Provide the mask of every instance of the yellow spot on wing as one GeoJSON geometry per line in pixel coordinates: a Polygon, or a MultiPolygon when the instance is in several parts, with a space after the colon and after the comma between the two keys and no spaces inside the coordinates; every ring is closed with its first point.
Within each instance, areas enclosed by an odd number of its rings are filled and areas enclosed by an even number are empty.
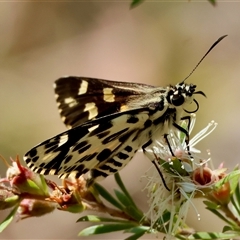
{"type": "Polygon", "coordinates": [[[96,107],[96,104],[93,102],[89,102],[91,103],[86,103],[85,105],[84,112],[87,111],[88,111],[96,107]]]}
{"type": "Polygon", "coordinates": [[[52,152],[47,154],[46,154],[42,157],[41,162],[49,162],[49,160],[53,159],[60,153],[58,152],[52,152]]]}
{"type": "Polygon", "coordinates": [[[79,95],[85,94],[87,92],[88,86],[88,82],[84,80],[83,79],[79,89],[78,94],[79,95]]]}
{"type": "Polygon", "coordinates": [[[129,109],[127,105],[122,105],[120,108],[120,112],[123,112],[128,110],[129,109]]]}
{"type": "Polygon", "coordinates": [[[83,111],[86,112],[90,113],[89,114],[88,119],[93,119],[96,115],[97,117],[98,111],[96,104],[93,102],[85,104],[85,107],[83,111]]]}
{"type": "Polygon", "coordinates": [[[103,95],[104,101],[109,102],[114,102],[115,100],[115,95],[112,93],[113,89],[114,88],[104,88],[103,91],[103,95]]]}
{"type": "Polygon", "coordinates": [[[76,104],[77,106],[77,101],[73,98],[71,97],[66,98],[64,99],[64,103],[68,105],[70,108],[75,106],[76,104]]]}
{"type": "Polygon", "coordinates": [[[60,140],[58,146],[59,147],[67,142],[68,138],[68,136],[66,133],[64,136],[63,134],[60,138],[60,140]]]}
{"type": "Polygon", "coordinates": [[[49,173],[50,175],[54,175],[56,171],[55,169],[51,169],[49,173]]]}
{"type": "Polygon", "coordinates": [[[94,126],[88,129],[89,132],[91,132],[97,128],[99,127],[99,125],[95,125],[97,126],[94,126]]]}

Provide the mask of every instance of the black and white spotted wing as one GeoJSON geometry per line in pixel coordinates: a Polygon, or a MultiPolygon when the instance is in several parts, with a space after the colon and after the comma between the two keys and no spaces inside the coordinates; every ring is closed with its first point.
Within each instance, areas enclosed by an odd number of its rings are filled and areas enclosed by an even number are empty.
{"type": "Polygon", "coordinates": [[[148,123],[149,115],[149,110],[141,108],[132,111],[128,113],[120,113],[107,116],[81,125],[58,135],[40,144],[25,154],[25,160],[29,167],[35,172],[42,174],[52,174],[57,175],[61,178],[68,177],[71,173],[71,176],[79,177],[80,175],[90,171],[93,179],[100,177],[105,177],[118,171],[125,166],[144,142],[147,136],[144,136],[145,131],[149,126],[145,125],[148,123]]]}
{"type": "Polygon", "coordinates": [[[91,175],[90,181],[100,177],[105,177],[118,171],[124,167],[132,158],[137,150],[141,148],[145,149],[153,144],[155,140],[169,133],[170,128],[176,128],[185,133],[188,140],[188,131],[180,128],[180,120],[190,118],[189,114],[198,110],[199,106],[193,95],[198,94],[205,96],[204,92],[196,91],[196,85],[190,84],[186,84],[185,81],[192,73],[214,46],[226,36],[223,36],[214,43],[189,75],[180,83],[174,86],[169,86],[165,88],[152,86],[143,84],[119,82],[98,79],[79,77],[68,77],[59,79],[55,83],[55,91],[60,114],[65,124],[71,129],[39,144],[25,154],[24,159],[29,167],[34,171],[38,173],[59,175],[59,177],[64,178],[70,175],[77,177],[89,171],[91,175]],[[191,111],[189,107],[193,103],[197,104],[195,110],[191,111]]]}
{"type": "MultiPolygon", "coordinates": [[[[172,127],[178,127],[181,119],[184,113],[190,115],[187,111],[188,105],[195,101],[193,94],[202,94],[204,93],[195,91],[196,86],[192,84],[188,85],[183,82],[182,83],[164,88],[146,85],[145,91],[139,91],[138,94],[129,95],[128,86],[133,86],[135,83],[127,84],[126,91],[124,91],[125,84],[121,83],[122,90],[112,91],[112,95],[120,92],[128,94],[119,95],[119,99],[125,99],[125,103],[120,106],[120,112],[107,114],[101,118],[98,114],[96,120],[90,120],[50,139],[40,144],[28,152],[24,158],[27,164],[33,171],[43,174],[53,174],[58,175],[63,178],[72,175],[77,177],[89,171],[92,179],[108,176],[123,168],[132,158],[137,150],[142,147],[145,148],[151,145],[154,140],[168,133],[172,127]]],[[[65,115],[65,118],[69,120],[70,125],[74,126],[78,121],[76,109],[76,116],[71,115],[65,115]]],[[[69,82],[69,77],[56,81],[57,86],[60,80],[62,85],[64,81],[69,82]]],[[[109,86],[114,86],[115,82],[104,80],[109,86]]],[[[82,115],[83,104],[79,104],[80,111],[78,115],[82,115]]],[[[80,88],[79,99],[82,99],[82,93],[80,88]]],[[[76,78],[76,81],[79,83],[83,78],[76,78]]],[[[102,103],[106,96],[101,96],[102,103]]],[[[94,92],[95,90],[87,90],[86,92],[94,92]]],[[[89,96],[89,102],[94,100],[89,96]]],[[[144,88],[143,83],[139,88],[144,88]]],[[[99,80],[98,86],[103,80],[99,80]]],[[[92,80],[88,78],[88,83],[92,80]]],[[[64,103],[69,104],[68,100],[64,103]]],[[[75,99],[79,98],[75,95],[75,99]]],[[[100,103],[100,99],[96,104],[100,103]]],[[[71,77],[72,81],[75,78],[71,77]]],[[[95,83],[98,80],[94,79],[95,83]]],[[[138,92],[136,87],[135,92],[138,92]]],[[[79,106],[73,105],[77,108],[79,106]]],[[[103,91],[97,90],[102,93],[103,91]]]]}
{"type": "Polygon", "coordinates": [[[57,80],[54,85],[56,99],[61,117],[63,121],[68,128],[72,128],[78,126],[86,121],[96,119],[111,114],[124,111],[138,107],[135,101],[139,101],[143,95],[146,97],[148,92],[154,91],[155,87],[146,84],[122,82],[110,81],[100,79],[81,77],[65,77],[57,80]]]}

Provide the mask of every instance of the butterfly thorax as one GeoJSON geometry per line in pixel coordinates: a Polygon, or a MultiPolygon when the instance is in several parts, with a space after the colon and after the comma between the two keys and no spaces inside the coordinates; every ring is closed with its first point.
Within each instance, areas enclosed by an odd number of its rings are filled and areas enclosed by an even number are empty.
{"type": "Polygon", "coordinates": [[[157,139],[161,137],[165,134],[168,134],[170,129],[174,128],[174,123],[178,125],[180,124],[181,119],[187,111],[184,109],[188,109],[188,107],[194,100],[193,94],[194,94],[197,85],[190,84],[186,84],[182,82],[174,86],[169,86],[166,88],[164,93],[162,92],[159,94],[159,90],[157,88],[152,95],[158,95],[155,99],[156,100],[149,103],[149,117],[148,121],[151,121],[151,127],[142,132],[142,139],[141,144],[151,138],[153,142],[157,139]]]}

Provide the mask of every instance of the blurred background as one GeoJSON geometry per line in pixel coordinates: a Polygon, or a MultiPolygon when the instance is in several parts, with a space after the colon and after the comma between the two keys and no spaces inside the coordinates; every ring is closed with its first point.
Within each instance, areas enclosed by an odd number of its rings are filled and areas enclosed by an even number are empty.
{"type": "MultiPolygon", "coordinates": [[[[217,129],[197,146],[202,152],[202,158],[207,157],[206,149],[210,149],[212,158],[216,168],[222,161],[230,170],[240,161],[237,156],[240,152],[240,137],[239,133],[240,101],[239,89],[240,85],[240,2],[220,2],[214,7],[207,1],[185,1],[168,2],[145,2],[133,10],[129,10],[130,2],[124,1],[113,2],[107,1],[71,2],[1,2],[0,9],[0,147],[0,154],[7,158],[23,154],[38,143],[65,130],[57,111],[52,85],[57,78],[67,75],[85,76],[113,80],[139,82],[160,86],[177,83],[185,78],[212,44],[222,35],[229,34],[210,54],[187,81],[196,84],[200,90],[206,93],[207,97],[197,96],[200,106],[197,116],[196,133],[213,120],[219,123],[217,129]]],[[[40,218],[30,218],[16,223],[15,221],[0,235],[0,239],[77,239],[77,234],[83,227],[82,223],[75,223],[79,215],[57,211],[40,218]]],[[[142,209],[147,209],[146,193],[142,191],[144,185],[139,179],[152,164],[139,152],[125,169],[121,170],[121,175],[133,197],[142,209]]],[[[190,210],[188,218],[191,226],[200,231],[221,231],[223,224],[204,210],[200,201],[195,203],[202,218],[198,222],[196,212],[190,210]]],[[[113,178],[109,177],[101,183],[110,190],[115,186],[113,178]]],[[[123,239],[126,235],[100,235],[99,239],[123,239]]],[[[0,175],[5,176],[6,166],[0,161],[0,175]]],[[[0,212],[0,221],[6,216],[8,211],[0,212]]],[[[143,239],[155,238],[155,236],[147,235],[143,239]]],[[[57,177],[51,177],[56,181],[57,177]]]]}

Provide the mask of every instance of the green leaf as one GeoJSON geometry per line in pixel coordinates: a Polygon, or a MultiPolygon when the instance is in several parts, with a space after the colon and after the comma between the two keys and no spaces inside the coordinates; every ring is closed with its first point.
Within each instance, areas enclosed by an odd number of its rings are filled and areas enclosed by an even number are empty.
{"type": "Polygon", "coordinates": [[[125,231],[129,233],[129,232],[133,233],[135,233],[124,240],[134,240],[138,239],[146,233],[150,228],[151,227],[139,226],[138,227],[130,228],[132,229],[125,231]]]}
{"type": "Polygon", "coordinates": [[[48,197],[49,195],[45,180],[43,176],[41,175],[36,175],[36,177],[32,179],[26,178],[20,182],[19,182],[16,184],[15,184],[18,189],[23,193],[24,192],[30,194],[43,196],[48,197]]]}
{"type": "Polygon", "coordinates": [[[136,207],[137,209],[137,207],[134,202],[127,190],[124,185],[118,172],[114,175],[115,179],[115,180],[120,188],[124,194],[128,197],[129,201],[131,201],[132,205],[136,207]]]}
{"type": "Polygon", "coordinates": [[[229,234],[214,232],[198,232],[193,234],[187,238],[185,238],[190,240],[195,239],[202,239],[207,240],[216,239],[220,240],[218,239],[230,239],[234,237],[238,237],[240,235],[235,233],[229,234]]]}
{"type": "Polygon", "coordinates": [[[41,187],[44,194],[44,195],[48,196],[49,195],[48,191],[48,187],[44,177],[43,175],[39,175],[41,182],[41,187]]]}
{"type": "MultiPolygon", "coordinates": [[[[131,8],[132,8],[136,7],[141,4],[144,0],[133,0],[131,3],[131,8]]],[[[216,4],[216,0],[208,0],[214,7],[216,4]]]]}
{"type": "Polygon", "coordinates": [[[240,170],[236,170],[230,173],[225,177],[217,182],[216,183],[214,186],[214,187],[219,188],[221,188],[223,184],[227,183],[225,182],[230,182],[231,191],[235,191],[235,189],[238,185],[238,181],[240,177],[240,170]]]}
{"type": "Polygon", "coordinates": [[[18,186],[22,192],[26,192],[31,194],[35,194],[39,195],[41,191],[41,190],[37,184],[32,180],[30,179],[26,179],[26,181],[20,185],[18,185],[18,186]]]}
{"type": "Polygon", "coordinates": [[[237,188],[239,184],[239,180],[240,174],[237,174],[235,175],[230,178],[230,182],[231,194],[232,194],[236,191],[236,187],[237,188]]]}
{"type": "Polygon", "coordinates": [[[214,0],[208,0],[214,7],[216,5],[216,1],[214,0]]]}
{"type": "Polygon", "coordinates": [[[13,196],[6,198],[4,201],[9,203],[12,202],[16,203],[16,201],[19,201],[20,197],[17,195],[13,195],[13,196]]]}
{"type": "Polygon", "coordinates": [[[133,0],[130,6],[132,8],[136,7],[141,4],[144,0],[133,0]]]}
{"type": "Polygon", "coordinates": [[[144,219],[144,215],[139,209],[132,205],[132,203],[128,198],[128,197],[121,192],[117,190],[114,190],[115,193],[119,201],[125,206],[124,211],[125,212],[134,219],[139,222],[144,219]]]}
{"type": "MultiPolygon", "coordinates": [[[[133,0],[131,3],[131,8],[132,8],[136,7],[141,4],[144,0],[133,0]]],[[[214,7],[216,4],[216,0],[208,0],[214,7]]]]}
{"type": "Polygon", "coordinates": [[[232,231],[236,231],[235,230],[233,227],[229,226],[224,226],[223,229],[222,233],[223,232],[232,231]]]}
{"type": "Polygon", "coordinates": [[[166,210],[155,222],[152,228],[158,231],[158,232],[162,232],[164,233],[168,232],[169,228],[170,227],[169,222],[171,218],[171,212],[170,212],[166,210]]]}
{"type": "Polygon", "coordinates": [[[162,225],[170,220],[171,216],[171,212],[167,211],[165,211],[159,219],[158,217],[158,219],[155,223],[154,225],[162,225]]]}
{"type": "Polygon", "coordinates": [[[240,205],[238,204],[240,204],[239,200],[235,199],[237,198],[233,196],[231,196],[230,201],[231,199],[232,206],[234,209],[238,214],[239,216],[240,214],[240,205]]]}
{"type": "Polygon", "coordinates": [[[125,223],[129,223],[129,221],[112,218],[109,218],[101,217],[93,215],[87,215],[85,216],[84,216],[78,219],[77,222],[114,222],[125,223]]]}
{"type": "Polygon", "coordinates": [[[95,188],[102,197],[114,206],[119,209],[123,211],[124,211],[124,207],[110,194],[107,190],[97,183],[95,183],[93,187],[95,188]]]}
{"type": "Polygon", "coordinates": [[[122,224],[103,224],[89,227],[81,231],[78,235],[79,236],[86,236],[98,234],[108,233],[112,232],[125,230],[131,228],[136,227],[136,224],[134,223],[128,222],[130,223],[122,224]]]}
{"type": "Polygon", "coordinates": [[[5,199],[2,202],[0,199],[0,210],[5,210],[3,209],[11,208],[17,204],[21,201],[19,196],[18,195],[14,195],[14,196],[9,197],[5,199]]]}
{"type": "Polygon", "coordinates": [[[182,168],[182,163],[179,159],[174,157],[174,158],[171,159],[171,164],[162,159],[159,159],[159,162],[162,167],[170,173],[174,175],[176,175],[176,171],[179,175],[184,176],[188,176],[189,174],[186,170],[182,168]]]}
{"type": "Polygon", "coordinates": [[[239,216],[240,214],[240,191],[239,187],[240,189],[239,183],[237,187],[236,187],[234,192],[230,199],[232,204],[233,204],[234,211],[235,210],[238,214],[239,216]]]}
{"type": "Polygon", "coordinates": [[[136,227],[135,227],[125,231],[125,232],[132,233],[138,233],[142,231],[147,231],[151,229],[151,227],[149,226],[138,226],[136,227]]]}
{"type": "Polygon", "coordinates": [[[185,234],[184,236],[179,234],[177,234],[175,235],[176,239],[177,240],[185,240],[189,238],[186,238],[185,234]]]}
{"type": "Polygon", "coordinates": [[[240,204],[240,185],[239,183],[235,190],[234,194],[236,198],[236,199],[240,204]]]}
{"type": "Polygon", "coordinates": [[[219,207],[219,205],[213,202],[207,201],[203,201],[203,202],[208,208],[209,209],[218,209],[219,207]]]}
{"type": "Polygon", "coordinates": [[[114,190],[116,196],[121,203],[126,207],[130,206],[131,204],[132,206],[132,203],[126,195],[121,192],[117,190],[114,190]]]}
{"type": "Polygon", "coordinates": [[[224,217],[220,212],[214,209],[211,209],[207,207],[206,209],[207,209],[217,216],[221,219],[227,223],[231,225],[235,225],[236,223],[233,222],[224,217]]]}
{"type": "Polygon", "coordinates": [[[73,213],[80,213],[84,211],[85,209],[83,205],[79,204],[70,204],[66,207],[67,208],[63,210],[73,213]]]}
{"type": "Polygon", "coordinates": [[[146,231],[143,231],[132,235],[125,239],[126,240],[137,240],[138,239],[145,234],[146,231]]]}
{"type": "Polygon", "coordinates": [[[16,212],[19,206],[19,204],[17,204],[12,210],[8,216],[1,222],[0,227],[0,232],[1,232],[10,224],[13,219],[16,212]]]}
{"type": "Polygon", "coordinates": [[[126,213],[138,222],[140,222],[144,220],[144,215],[140,210],[135,208],[136,207],[130,206],[126,208],[125,211],[126,213]]]}

